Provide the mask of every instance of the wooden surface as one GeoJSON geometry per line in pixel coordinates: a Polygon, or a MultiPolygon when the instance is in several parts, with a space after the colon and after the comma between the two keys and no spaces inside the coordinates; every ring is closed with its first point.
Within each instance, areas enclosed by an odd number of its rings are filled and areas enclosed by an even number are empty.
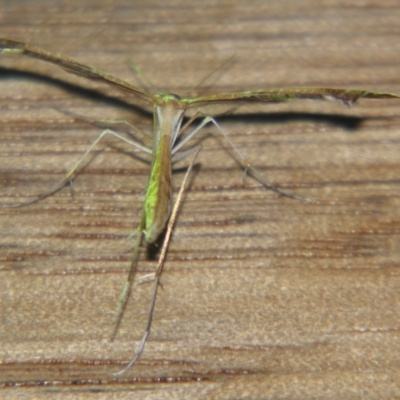
{"type": "MultiPolygon", "coordinates": [[[[218,119],[230,138],[251,161],[274,182],[292,193],[319,201],[315,204],[292,200],[266,190],[249,177],[242,185],[243,174],[223,139],[210,126],[195,140],[204,146],[176,226],[157,301],[152,333],[142,359],[120,381],[111,376],[130,359],[142,334],[151,286],[135,285],[115,342],[110,342],[113,312],[128,269],[132,240],[126,239],[138,222],[149,166],[137,159],[140,153],[110,138],[103,141],[75,180],[72,191],[67,187],[51,197],[29,207],[0,210],[0,291],[1,295],[0,370],[1,397],[73,397],[120,398],[154,398],[352,398],[400,398],[399,348],[400,280],[400,101],[363,101],[354,108],[305,101],[282,106],[244,107],[218,119]]],[[[390,0],[377,2],[339,1],[206,1],[201,4],[179,0],[135,2],[70,0],[66,2],[2,2],[0,36],[32,43],[110,72],[139,85],[126,60],[139,64],[152,82],[164,92],[185,93],[232,55],[236,58],[198,89],[198,93],[299,85],[349,87],[400,93],[400,60],[399,41],[400,7],[390,0]]],[[[28,200],[58,181],[99,134],[100,128],[57,111],[54,107],[91,118],[128,120],[142,130],[151,131],[151,115],[132,96],[69,74],[53,66],[23,57],[0,56],[0,203],[28,200]]],[[[156,265],[142,253],[139,276],[151,272],[156,265]]],[[[175,173],[175,188],[179,187],[184,170],[175,173]]]]}

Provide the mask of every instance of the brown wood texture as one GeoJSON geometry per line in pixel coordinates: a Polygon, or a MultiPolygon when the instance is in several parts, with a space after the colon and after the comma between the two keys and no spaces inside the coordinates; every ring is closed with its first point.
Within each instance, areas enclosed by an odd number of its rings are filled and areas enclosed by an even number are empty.
{"type": "MultiPolygon", "coordinates": [[[[126,276],[133,240],[126,239],[138,222],[149,169],[137,151],[109,137],[101,142],[75,179],[72,191],[67,187],[47,199],[27,207],[0,210],[0,373],[1,397],[74,397],[119,398],[196,398],[221,399],[300,398],[400,398],[400,250],[400,101],[362,101],[351,109],[335,103],[301,102],[276,106],[246,106],[217,119],[241,152],[275,183],[296,195],[317,199],[316,205],[290,199],[264,189],[250,177],[242,184],[243,175],[224,139],[210,126],[194,142],[204,145],[176,226],[162,279],[152,330],[145,352],[135,367],[119,380],[112,376],[131,358],[144,329],[151,284],[134,285],[116,340],[110,343],[114,308],[126,276]]],[[[1,2],[0,6],[0,36],[35,44],[141,84],[126,60],[139,64],[152,82],[164,92],[185,93],[232,55],[236,58],[195,91],[205,93],[299,85],[362,88],[400,93],[400,7],[396,1],[201,1],[86,1],[1,2]]],[[[102,129],[58,111],[72,112],[93,119],[126,120],[144,131],[151,132],[151,114],[132,95],[68,74],[54,66],[24,57],[0,55],[0,203],[28,200],[53,185],[83,153],[102,129]]],[[[138,276],[151,272],[156,266],[142,251],[138,276]]],[[[184,170],[178,167],[173,176],[176,195],[184,170]]]]}

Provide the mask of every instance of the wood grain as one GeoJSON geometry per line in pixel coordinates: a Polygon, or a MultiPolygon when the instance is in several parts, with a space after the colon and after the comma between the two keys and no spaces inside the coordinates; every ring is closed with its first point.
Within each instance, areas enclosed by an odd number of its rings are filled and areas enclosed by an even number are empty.
{"type": "MultiPolygon", "coordinates": [[[[111,138],[102,142],[69,188],[29,207],[0,210],[0,274],[1,312],[0,380],[5,397],[68,396],[105,398],[118,397],[157,398],[391,398],[400,397],[399,350],[400,278],[399,274],[400,180],[400,104],[395,101],[363,101],[354,108],[305,101],[279,106],[241,108],[217,119],[241,151],[269,178],[290,192],[317,200],[316,205],[288,199],[266,190],[250,178],[242,183],[243,175],[224,140],[210,127],[196,141],[204,146],[176,226],[157,301],[153,329],[143,357],[126,376],[118,380],[111,375],[129,360],[144,330],[150,285],[135,285],[116,340],[110,343],[114,308],[128,268],[132,240],[126,239],[138,222],[149,167],[139,159],[143,155],[111,138]]],[[[400,93],[399,8],[395,2],[270,1],[186,2],[180,0],[139,2],[95,1],[70,2],[5,2],[0,5],[1,36],[39,45],[138,83],[126,60],[139,64],[152,82],[164,92],[185,93],[234,53],[235,60],[195,91],[204,93],[298,85],[350,87],[400,93]]],[[[127,120],[143,131],[151,132],[151,113],[126,93],[67,74],[51,65],[22,57],[0,56],[0,200],[2,204],[29,199],[47,189],[65,173],[98,135],[101,129],[64,113],[58,109],[96,119],[127,120]]],[[[139,276],[151,272],[157,263],[142,253],[139,276]]],[[[174,179],[175,194],[185,171],[178,167],[174,179]]]]}

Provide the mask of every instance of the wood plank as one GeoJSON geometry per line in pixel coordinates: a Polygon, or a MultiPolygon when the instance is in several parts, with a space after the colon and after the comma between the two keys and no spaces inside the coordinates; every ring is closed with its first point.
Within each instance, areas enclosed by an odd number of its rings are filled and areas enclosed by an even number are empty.
{"type": "MultiPolygon", "coordinates": [[[[162,280],[152,332],[144,354],[136,366],[118,382],[112,375],[131,357],[144,329],[150,285],[135,285],[117,338],[111,344],[112,314],[128,268],[132,241],[126,239],[138,222],[143,191],[147,183],[148,166],[137,159],[142,154],[114,140],[105,140],[73,183],[73,196],[68,188],[30,207],[0,210],[1,382],[8,397],[54,394],[89,398],[91,389],[101,390],[101,398],[129,396],[132,389],[139,398],[176,398],[347,397],[399,397],[399,285],[400,167],[399,162],[400,104],[394,101],[364,101],[350,109],[334,103],[298,102],[286,105],[242,108],[218,120],[240,150],[276,183],[295,194],[319,200],[317,204],[295,201],[265,190],[250,178],[245,181],[227,146],[211,127],[203,132],[199,165],[179,217],[162,280]]],[[[132,6],[121,2],[69,0],[68,6],[51,2],[5,2],[0,7],[3,18],[1,36],[32,43],[137,82],[126,61],[131,58],[161,90],[183,94],[235,53],[235,60],[195,91],[205,93],[299,85],[351,87],[400,93],[398,34],[400,10],[391,0],[369,3],[328,1],[212,2],[197,5],[179,0],[135,2],[132,6]]],[[[151,130],[151,115],[132,96],[65,73],[53,66],[23,57],[1,56],[0,61],[1,152],[0,159],[0,203],[23,200],[40,193],[57,181],[99,134],[99,128],[59,112],[52,107],[93,118],[128,120],[142,130],[151,130]]],[[[140,275],[150,272],[156,265],[143,254],[140,265],[140,275]]],[[[179,169],[174,177],[175,194],[185,170],[179,169]]]]}

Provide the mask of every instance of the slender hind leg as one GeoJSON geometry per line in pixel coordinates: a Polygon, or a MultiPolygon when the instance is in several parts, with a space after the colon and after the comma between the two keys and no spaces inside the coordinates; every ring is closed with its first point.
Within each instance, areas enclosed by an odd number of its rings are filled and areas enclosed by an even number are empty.
{"type": "MultiPolygon", "coordinates": [[[[126,373],[136,362],[142,354],[149,335],[151,330],[152,320],[157,294],[158,287],[160,283],[160,278],[164,264],[174,225],[178,213],[182,202],[184,192],[185,192],[188,182],[188,178],[191,172],[197,156],[201,148],[199,145],[193,159],[189,166],[184,178],[174,206],[167,226],[166,233],[161,251],[160,256],[155,274],[151,299],[148,314],[146,328],[136,352],[131,360],[124,369],[114,374],[114,375],[119,377],[126,373]]],[[[121,296],[119,304],[125,304],[131,284],[131,280],[129,279],[133,274],[135,268],[134,264],[135,260],[133,260],[132,263],[128,278],[121,296]]],[[[122,315],[123,306],[120,310],[122,315]]],[[[118,321],[121,320],[119,316],[118,321]]]]}

